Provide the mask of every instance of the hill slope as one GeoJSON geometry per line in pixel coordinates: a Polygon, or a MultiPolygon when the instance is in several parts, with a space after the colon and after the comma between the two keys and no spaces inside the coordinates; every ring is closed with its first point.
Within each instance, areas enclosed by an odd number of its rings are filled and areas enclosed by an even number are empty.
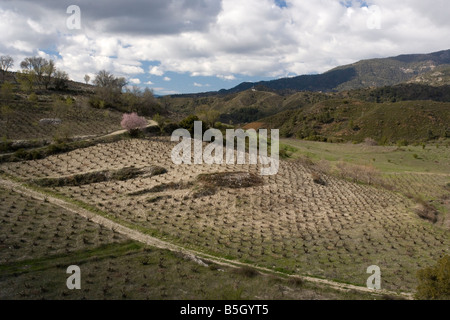
{"type": "Polygon", "coordinates": [[[332,99],[334,100],[323,101],[306,108],[286,111],[260,121],[268,128],[280,128],[280,134],[285,137],[295,137],[308,140],[331,141],[355,141],[360,142],[369,137],[375,139],[379,144],[394,143],[400,141],[417,142],[441,138],[450,138],[450,103],[446,102],[426,101],[411,101],[376,103],[357,100],[346,100],[332,99]]]}
{"type": "Polygon", "coordinates": [[[393,85],[408,81],[421,75],[429,72],[440,66],[450,67],[450,50],[437,52],[428,54],[421,54],[401,55],[396,57],[377,59],[364,60],[345,66],[341,66],[319,75],[303,75],[295,77],[253,83],[247,82],[242,83],[235,87],[228,90],[222,90],[218,93],[234,93],[243,91],[258,86],[262,86],[274,90],[311,91],[333,91],[348,90],[367,87],[375,87],[393,85]]]}

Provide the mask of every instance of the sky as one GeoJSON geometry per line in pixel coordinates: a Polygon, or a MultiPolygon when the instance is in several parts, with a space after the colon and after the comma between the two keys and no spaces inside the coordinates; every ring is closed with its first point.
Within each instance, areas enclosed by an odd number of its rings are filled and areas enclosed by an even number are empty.
{"type": "Polygon", "coordinates": [[[15,61],[13,71],[18,70],[23,59],[30,56],[39,56],[55,60],[57,68],[66,71],[71,79],[82,82],[86,73],[93,79],[98,71],[103,69],[126,78],[130,86],[149,87],[158,95],[212,91],[231,88],[244,81],[260,81],[300,75],[321,73],[340,65],[349,64],[363,59],[378,58],[411,53],[426,53],[450,49],[450,6],[447,0],[374,0],[370,1],[308,0],[135,0],[122,1],[101,0],[0,0],[0,55],[11,55],[15,61]]]}

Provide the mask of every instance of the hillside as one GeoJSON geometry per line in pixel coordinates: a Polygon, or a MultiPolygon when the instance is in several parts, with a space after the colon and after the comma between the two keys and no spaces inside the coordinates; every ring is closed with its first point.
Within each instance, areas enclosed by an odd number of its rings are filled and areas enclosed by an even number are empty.
{"type": "Polygon", "coordinates": [[[281,111],[300,108],[313,103],[331,98],[331,95],[327,94],[310,92],[300,92],[293,94],[284,96],[273,92],[248,90],[239,93],[224,95],[214,95],[206,97],[196,97],[176,96],[160,98],[159,102],[165,108],[170,111],[179,116],[179,120],[184,117],[196,112],[197,107],[206,106],[221,113],[219,120],[225,123],[248,123],[277,113],[281,111]]]}
{"type": "Polygon", "coordinates": [[[249,90],[238,93],[205,97],[164,97],[164,104],[168,109],[181,118],[193,113],[200,107],[208,106],[220,114],[218,120],[224,123],[247,124],[246,128],[259,128],[263,122],[267,127],[280,129],[282,136],[316,140],[345,141],[361,141],[368,137],[372,137],[380,143],[395,143],[399,140],[420,141],[449,136],[450,86],[436,87],[412,83],[376,88],[366,88],[334,93],[300,92],[288,95],[283,95],[268,91],[249,90]],[[432,121],[425,113],[431,113],[432,121]]]}
{"type": "Polygon", "coordinates": [[[450,85],[450,66],[444,65],[436,68],[432,71],[420,75],[408,81],[409,83],[424,84],[424,85],[437,86],[450,85]]]}
{"type": "Polygon", "coordinates": [[[323,101],[306,108],[282,112],[274,116],[261,120],[265,127],[272,128],[279,128],[282,136],[311,140],[336,142],[343,141],[352,141],[361,142],[366,138],[371,138],[382,144],[404,141],[404,143],[426,141],[441,138],[450,138],[450,103],[446,102],[424,101],[419,100],[415,101],[390,102],[382,103],[366,102],[359,100],[343,100],[335,99],[333,100],[323,101]]]}
{"type": "Polygon", "coordinates": [[[303,75],[295,77],[253,83],[247,82],[242,83],[235,87],[228,90],[222,90],[218,92],[224,94],[240,92],[258,86],[262,86],[274,90],[309,91],[333,91],[348,90],[367,87],[375,87],[393,85],[409,81],[429,72],[440,66],[449,67],[450,61],[450,50],[437,52],[428,54],[419,54],[401,55],[396,57],[364,60],[348,65],[338,67],[319,75],[303,75]]]}

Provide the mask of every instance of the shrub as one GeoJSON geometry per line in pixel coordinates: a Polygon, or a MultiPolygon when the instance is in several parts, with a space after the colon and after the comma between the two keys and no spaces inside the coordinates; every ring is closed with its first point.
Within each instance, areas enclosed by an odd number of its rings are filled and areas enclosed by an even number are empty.
{"type": "Polygon", "coordinates": [[[139,117],[136,113],[132,113],[130,114],[123,114],[123,117],[121,123],[122,128],[126,129],[132,136],[136,136],[139,132],[141,130],[147,125],[147,121],[143,117],[139,117]]]}
{"type": "Polygon", "coordinates": [[[171,135],[173,132],[174,131],[180,127],[177,125],[179,124],[170,122],[171,123],[166,123],[164,127],[162,132],[160,133],[163,133],[171,135]]]}
{"type": "Polygon", "coordinates": [[[397,145],[398,147],[407,146],[409,145],[409,143],[406,139],[402,139],[402,140],[397,141],[397,145]]]}
{"type": "Polygon", "coordinates": [[[294,147],[287,145],[285,145],[281,144],[279,150],[279,154],[280,158],[284,159],[291,158],[294,152],[298,151],[298,149],[294,147]]]}
{"type": "Polygon", "coordinates": [[[289,279],[289,285],[296,287],[302,287],[304,284],[305,283],[303,279],[297,277],[293,277],[289,279]]]}
{"type": "Polygon", "coordinates": [[[199,121],[199,118],[195,115],[190,115],[184,119],[179,123],[179,127],[187,130],[192,134],[194,130],[194,123],[195,121],[199,121]]]}
{"type": "Polygon", "coordinates": [[[239,268],[234,270],[235,273],[241,275],[245,277],[250,278],[256,277],[259,273],[258,271],[251,267],[247,266],[243,266],[239,268]]]}
{"type": "Polygon", "coordinates": [[[450,256],[448,254],[438,261],[436,265],[422,269],[417,272],[417,276],[419,283],[416,294],[416,299],[439,300],[446,300],[450,299],[450,256]]]}
{"type": "Polygon", "coordinates": [[[315,172],[311,173],[311,175],[312,178],[314,183],[325,186],[326,184],[326,183],[318,173],[315,172]]]}
{"type": "Polygon", "coordinates": [[[36,94],[36,92],[35,94],[34,92],[30,94],[28,98],[28,101],[32,103],[37,103],[39,99],[38,98],[36,94]]]}
{"type": "Polygon", "coordinates": [[[14,98],[13,85],[9,82],[5,81],[1,87],[0,92],[0,97],[3,99],[7,100],[11,100],[14,98]]]}
{"type": "Polygon", "coordinates": [[[94,108],[101,109],[105,108],[105,101],[95,96],[93,96],[89,98],[89,105],[94,108]]]}

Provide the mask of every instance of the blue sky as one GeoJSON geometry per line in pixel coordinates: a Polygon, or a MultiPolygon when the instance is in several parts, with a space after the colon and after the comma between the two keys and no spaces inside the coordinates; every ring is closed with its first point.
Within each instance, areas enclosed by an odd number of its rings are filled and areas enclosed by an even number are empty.
{"type": "Polygon", "coordinates": [[[47,0],[43,1],[21,0],[1,0],[0,5],[0,28],[3,32],[0,44],[0,55],[13,55],[16,71],[24,57],[36,55],[54,59],[58,68],[65,70],[73,80],[82,81],[86,73],[93,78],[98,71],[104,69],[127,79],[130,85],[152,88],[156,94],[191,93],[228,89],[242,82],[267,80],[296,75],[321,73],[340,65],[347,64],[363,59],[392,56],[407,53],[426,53],[450,48],[450,7],[447,0],[435,0],[430,2],[415,0],[396,1],[382,0],[361,1],[353,0],[154,0],[113,1],[109,0],[47,0]],[[80,7],[80,30],[67,28],[67,22],[74,15],[66,12],[70,4],[80,7]]]}

